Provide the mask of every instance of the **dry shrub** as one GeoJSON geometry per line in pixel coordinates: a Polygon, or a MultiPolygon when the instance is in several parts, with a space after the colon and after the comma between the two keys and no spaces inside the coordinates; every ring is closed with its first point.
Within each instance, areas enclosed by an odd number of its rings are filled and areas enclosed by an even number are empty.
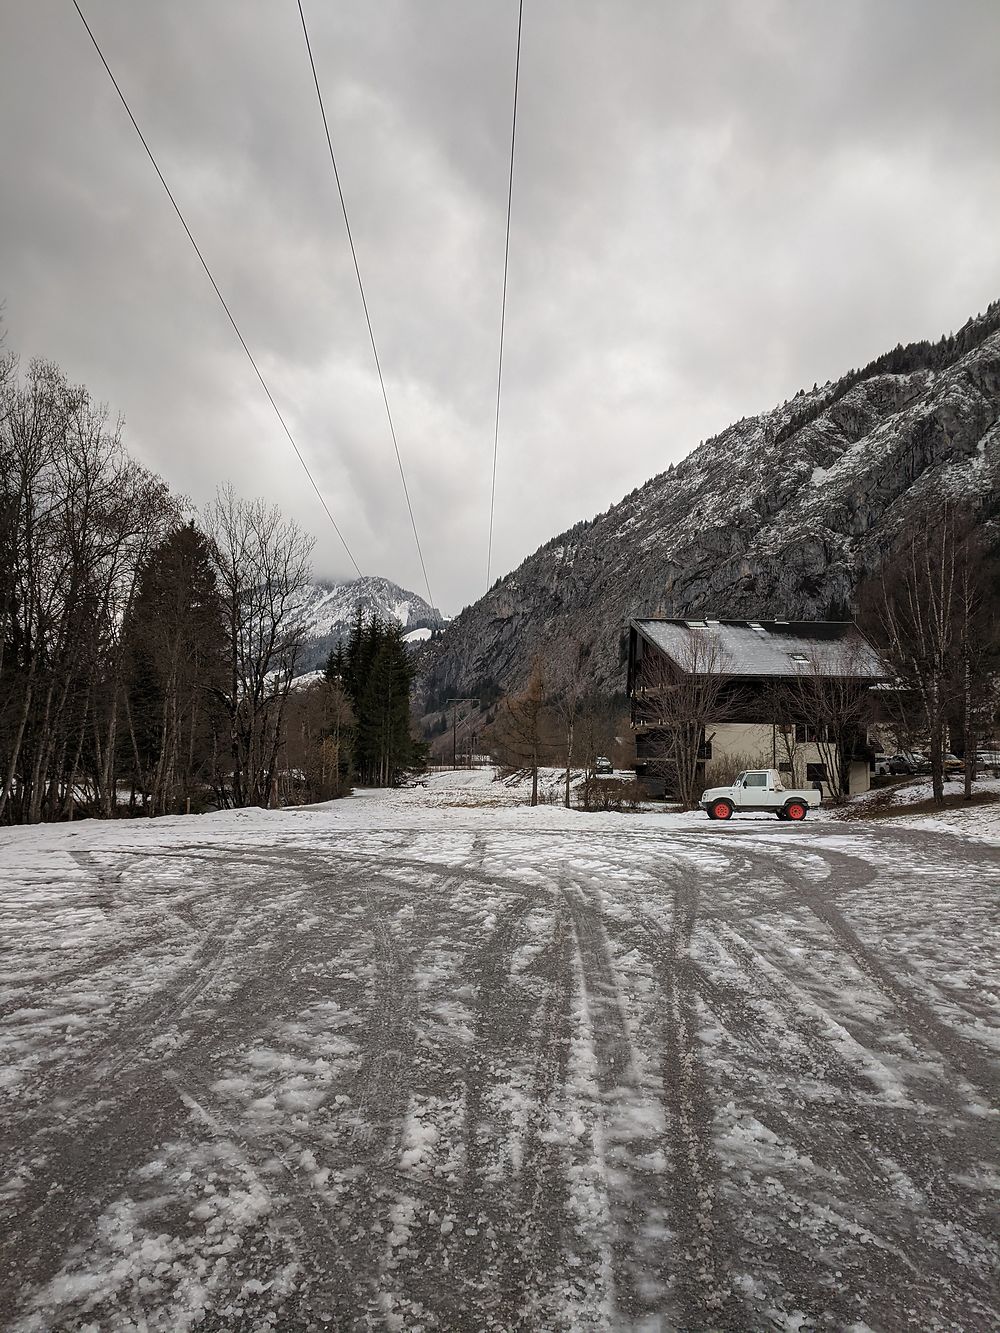
{"type": "Polygon", "coordinates": [[[746,752],[734,752],[733,754],[710,762],[706,767],[705,776],[705,789],[716,787],[731,785],[740,772],[752,769],[770,768],[774,766],[770,757],[746,752]]]}
{"type": "Polygon", "coordinates": [[[589,779],[581,786],[582,809],[616,812],[633,812],[640,809],[644,796],[640,784],[634,780],[624,781],[612,778],[600,778],[594,777],[589,779]]]}

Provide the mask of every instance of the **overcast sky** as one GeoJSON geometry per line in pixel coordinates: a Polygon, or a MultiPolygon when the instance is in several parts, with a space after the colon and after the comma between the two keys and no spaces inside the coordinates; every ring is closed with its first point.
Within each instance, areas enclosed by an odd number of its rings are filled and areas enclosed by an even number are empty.
{"type": "MultiPolygon", "coordinates": [[[[550,535],[603,509],[728,424],[864,362],[898,342],[947,333],[1000,294],[1000,4],[995,0],[709,0],[651,3],[525,0],[493,570],[504,574],[550,535]]],[[[0,289],[9,348],[51,358],[124,417],[129,450],[199,504],[223,481],[273,500],[317,537],[316,573],[337,578],[353,572],[205,278],[69,0],[0,0],[0,289]]],[[[452,614],[484,589],[517,0],[306,1],[306,9],[371,312],[435,601],[452,614]]],[[[294,0],[81,0],[88,18],[361,568],[423,590],[294,0]]]]}

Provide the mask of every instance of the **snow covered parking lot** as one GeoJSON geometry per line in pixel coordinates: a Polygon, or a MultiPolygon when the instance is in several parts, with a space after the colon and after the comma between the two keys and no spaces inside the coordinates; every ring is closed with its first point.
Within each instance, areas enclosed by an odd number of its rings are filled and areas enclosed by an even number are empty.
{"type": "Polygon", "coordinates": [[[15,1330],[603,1329],[976,1330],[998,1327],[997,1271],[1000,846],[947,833],[891,825],[627,816],[510,807],[486,774],[434,776],[426,789],[372,794],[309,810],[5,830],[0,835],[4,947],[0,1105],[3,1151],[0,1320],[15,1330]]]}

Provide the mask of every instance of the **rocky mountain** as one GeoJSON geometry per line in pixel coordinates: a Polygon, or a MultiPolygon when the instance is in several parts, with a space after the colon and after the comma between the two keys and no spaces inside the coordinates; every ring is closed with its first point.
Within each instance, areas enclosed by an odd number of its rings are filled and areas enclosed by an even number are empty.
{"type": "Polygon", "coordinates": [[[332,649],[347,636],[360,610],[366,618],[376,614],[381,620],[398,622],[415,645],[429,638],[433,631],[443,628],[446,620],[418,594],[406,590],[386,578],[366,576],[357,579],[341,582],[319,581],[309,587],[303,607],[308,627],[308,639],[299,669],[303,673],[323,667],[332,649]]]}
{"type": "Polygon", "coordinates": [[[624,627],[638,614],[800,619],[832,617],[850,607],[859,584],[929,499],[950,495],[998,505],[1000,487],[1000,301],[951,336],[895,348],[864,368],[806,392],[767,413],[741,420],[592,520],[584,521],[544,545],[452,622],[443,638],[423,649],[423,704],[430,711],[441,698],[514,688],[526,678],[533,654],[543,646],[556,669],[575,639],[589,646],[589,673],[595,686],[610,693],[624,689],[624,627]]]}

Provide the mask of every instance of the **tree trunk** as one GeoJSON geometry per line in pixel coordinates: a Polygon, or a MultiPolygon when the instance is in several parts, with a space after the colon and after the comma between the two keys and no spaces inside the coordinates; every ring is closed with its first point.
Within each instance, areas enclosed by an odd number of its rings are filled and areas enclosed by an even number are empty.
{"type": "Polygon", "coordinates": [[[963,653],[963,758],[964,780],[964,799],[968,801],[972,800],[975,769],[976,736],[973,724],[972,675],[968,651],[963,653]]]}
{"type": "Polygon", "coordinates": [[[112,818],[116,810],[117,802],[115,756],[117,740],[118,702],[118,690],[117,685],[113,687],[101,773],[102,792],[101,797],[101,815],[106,818],[112,818]]]}
{"type": "Polygon", "coordinates": [[[20,757],[27,721],[30,714],[34,690],[34,657],[25,692],[25,696],[12,746],[7,769],[0,792],[0,823],[2,823],[12,790],[13,783],[20,757]]]}
{"type": "Polygon", "coordinates": [[[944,806],[942,723],[940,705],[940,682],[936,675],[931,681],[930,754],[933,800],[939,806],[944,806]]]}
{"type": "Polygon", "coordinates": [[[41,726],[38,739],[29,787],[28,823],[34,824],[41,822],[41,805],[45,758],[48,744],[52,697],[54,692],[54,685],[50,682],[46,693],[41,726]]]}

